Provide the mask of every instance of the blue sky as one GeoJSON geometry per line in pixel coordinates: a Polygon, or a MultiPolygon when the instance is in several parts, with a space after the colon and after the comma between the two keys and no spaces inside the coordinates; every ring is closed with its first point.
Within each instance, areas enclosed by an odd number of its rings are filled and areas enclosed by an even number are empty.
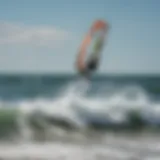
{"type": "Polygon", "coordinates": [[[79,1],[75,0],[28,0],[24,1],[20,0],[0,0],[0,72],[18,72],[22,73],[26,72],[41,73],[55,72],[62,73],[75,72],[74,63],[77,52],[81,42],[85,34],[88,30],[93,21],[99,18],[103,19],[109,22],[111,26],[110,32],[107,38],[108,39],[108,43],[103,51],[103,57],[99,71],[99,73],[119,73],[117,74],[126,73],[151,73],[155,74],[160,72],[160,2],[159,0],[120,0],[89,0],[87,1],[83,0],[79,1]]]}

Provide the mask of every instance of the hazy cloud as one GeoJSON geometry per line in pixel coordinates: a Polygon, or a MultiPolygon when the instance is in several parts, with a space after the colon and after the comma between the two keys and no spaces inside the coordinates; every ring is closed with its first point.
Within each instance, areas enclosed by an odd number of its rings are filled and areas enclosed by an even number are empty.
{"type": "Polygon", "coordinates": [[[11,45],[22,46],[41,47],[56,47],[60,45],[64,42],[70,38],[70,34],[67,31],[50,26],[42,26],[44,25],[36,26],[28,26],[19,24],[15,24],[3,22],[0,22],[0,45],[4,45],[11,46],[11,45]]]}

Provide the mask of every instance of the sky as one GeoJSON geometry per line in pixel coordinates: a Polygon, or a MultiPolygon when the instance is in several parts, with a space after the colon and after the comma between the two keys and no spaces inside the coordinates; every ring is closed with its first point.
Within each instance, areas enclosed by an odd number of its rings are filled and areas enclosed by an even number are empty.
{"type": "Polygon", "coordinates": [[[0,3],[0,73],[75,73],[76,71],[74,65],[78,50],[85,35],[93,22],[98,19],[102,19],[108,22],[111,27],[107,39],[107,44],[102,52],[102,58],[99,70],[98,72],[104,74],[140,74],[160,74],[160,1],[158,0],[87,0],[23,0],[1,0],[0,3]]]}

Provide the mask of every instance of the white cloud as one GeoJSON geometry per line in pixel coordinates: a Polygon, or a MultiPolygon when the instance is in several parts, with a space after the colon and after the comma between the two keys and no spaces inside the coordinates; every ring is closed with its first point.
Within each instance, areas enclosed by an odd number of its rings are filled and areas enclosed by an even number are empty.
{"type": "Polygon", "coordinates": [[[68,40],[70,38],[70,34],[67,31],[50,26],[42,26],[44,25],[36,26],[27,26],[19,24],[8,23],[4,22],[0,22],[0,45],[1,45],[14,46],[41,47],[56,47],[60,45],[64,42],[68,40]]]}

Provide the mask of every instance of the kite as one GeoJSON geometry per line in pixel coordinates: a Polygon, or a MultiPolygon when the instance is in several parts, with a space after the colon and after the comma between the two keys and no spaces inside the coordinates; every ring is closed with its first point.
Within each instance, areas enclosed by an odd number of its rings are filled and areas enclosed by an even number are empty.
{"type": "Polygon", "coordinates": [[[102,20],[98,20],[94,22],[89,31],[82,42],[81,46],[80,47],[76,61],[76,68],[81,75],[86,76],[90,75],[90,73],[96,70],[99,62],[100,56],[100,54],[104,45],[105,37],[109,27],[107,23],[102,20]]]}

